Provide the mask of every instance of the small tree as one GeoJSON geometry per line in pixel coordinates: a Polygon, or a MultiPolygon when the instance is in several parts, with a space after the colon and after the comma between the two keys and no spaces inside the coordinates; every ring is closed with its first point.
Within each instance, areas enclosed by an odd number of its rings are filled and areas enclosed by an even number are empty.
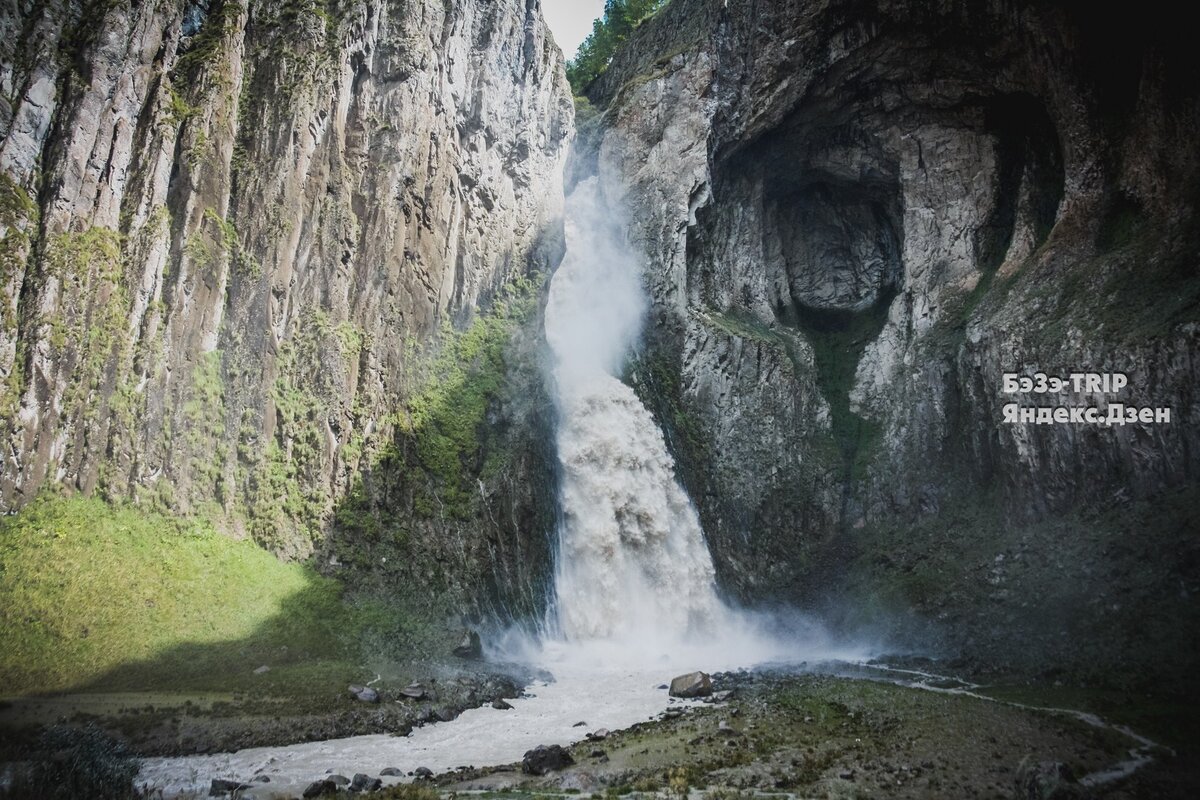
{"type": "Polygon", "coordinates": [[[589,84],[605,71],[618,48],[642,22],[652,16],[666,4],[667,0],[606,0],[603,16],[593,22],[593,30],[580,46],[575,57],[567,66],[567,75],[575,94],[581,95],[589,84]]]}

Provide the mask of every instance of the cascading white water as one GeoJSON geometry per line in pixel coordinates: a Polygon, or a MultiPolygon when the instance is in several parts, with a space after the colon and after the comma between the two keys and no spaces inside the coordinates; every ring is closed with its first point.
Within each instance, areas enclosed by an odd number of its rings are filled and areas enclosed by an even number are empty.
{"type": "Polygon", "coordinates": [[[568,640],[608,639],[637,640],[666,647],[723,625],[727,610],[717,596],[712,563],[696,512],[678,481],[661,429],[633,391],[616,377],[641,328],[646,306],[639,260],[625,243],[621,224],[605,206],[598,180],[593,178],[580,184],[567,200],[567,252],[552,281],[546,311],[546,336],[554,355],[554,375],[560,419],[557,442],[562,471],[561,501],[563,514],[555,585],[557,624],[568,640]]]}

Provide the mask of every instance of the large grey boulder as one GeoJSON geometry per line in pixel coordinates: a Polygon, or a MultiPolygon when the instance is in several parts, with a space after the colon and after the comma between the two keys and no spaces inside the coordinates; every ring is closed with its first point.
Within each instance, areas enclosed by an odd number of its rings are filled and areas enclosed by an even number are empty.
{"type": "Polygon", "coordinates": [[[678,676],[671,681],[669,692],[669,696],[683,698],[694,698],[712,695],[712,681],[709,675],[701,671],[698,671],[678,676]]]}
{"type": "Polygon", "coordinates": [[[522,771],[527,774],[539,776],[568,767],[575,763],[570,753],[559,745],[540,745],[534,749],[526,752],[522,760],[522,771]]]}

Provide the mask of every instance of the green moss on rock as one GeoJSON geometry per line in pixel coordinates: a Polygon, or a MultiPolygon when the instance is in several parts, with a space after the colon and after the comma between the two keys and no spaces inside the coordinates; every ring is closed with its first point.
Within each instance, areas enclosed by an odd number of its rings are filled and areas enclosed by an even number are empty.
{"type": "Polygon", "coordinates": [[[514,333],[536,309],[536,281],[522,280],[507,289],[488,312],[477,317],[463,330],[444,327],[433,357],[413,369],[418,389],[409,396],[397,417],[398,447],[407,461],[407,474],[413,490],[414,509],[419,515],[466,519],[475,511],[472,499],[477,490],[474,482],[481,465],[487,410],[503,389],[507,373],[506,349],[514,333]]]}

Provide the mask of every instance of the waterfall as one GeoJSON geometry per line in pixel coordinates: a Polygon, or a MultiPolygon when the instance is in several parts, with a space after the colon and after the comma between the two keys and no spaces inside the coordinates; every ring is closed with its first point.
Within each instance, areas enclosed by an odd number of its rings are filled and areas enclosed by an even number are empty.
{"type": "Polygon", "coordinates": [[[565,258],[552,279],[546,311],[546,336],[554,357],[553,373],[559,414],[557,445],[562,471],[561,499],[562,517],[555,582],[557,627],[568,640],[606,639],[637,640],[665,647],[720,626],[727,611],[717,595],[712,562],[696,512],[679,482],[661,430],[634,392],[617,377],[627,354],[638,337],[647,308],[639,258],[624,242],[623,226],[605,206],[598,180],[593,178],[580,184],[567,200],[565,258]]]}

